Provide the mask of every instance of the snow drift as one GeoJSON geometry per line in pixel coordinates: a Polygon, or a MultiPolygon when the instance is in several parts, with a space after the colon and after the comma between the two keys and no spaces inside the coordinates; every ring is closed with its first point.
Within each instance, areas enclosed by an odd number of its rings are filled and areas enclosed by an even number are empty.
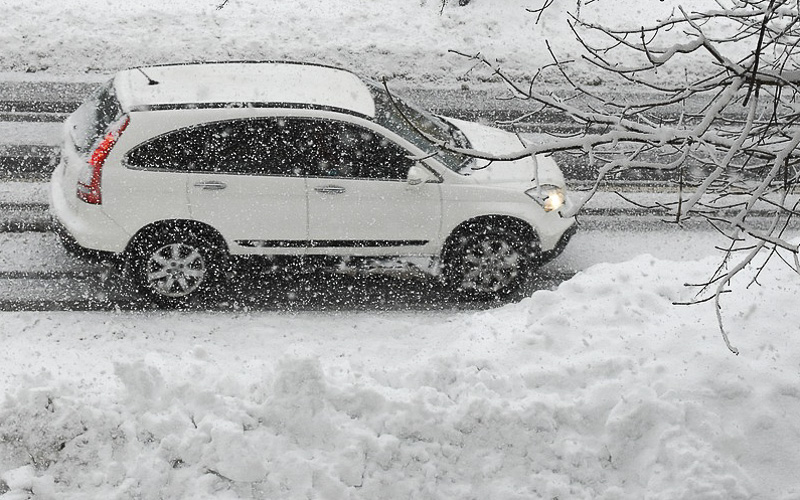
{"type": "Polygon", "coordinates": [[[55,313],[41,322],[31,313],[3,313],[3,344],[22,351],[13,363],[7,355],[2,366],[8,390],[0,409],[0,498],[140,498],[640,498],[667,499],[798,498],[791,476],[800,463],[790,444],[800,438],[800,391],[797,384],[800,350],[796,338],[798,277],[774,271],[762,277],[763,287],[725,297],[733,314],[730,330],[743,355],[731,356],[719,338],[711,306],[673,307],[690,293],[679,276],[705,274],[715,261],[678,264],[643,255],[626,264],[598,264],[552,291],[540,291],[520,303],[482,312],[429,313],[412,319],[405,314],[338,313],[325,320],[317,315],[268,313],[197,315],[172,313],[150,316],[119,313],[102,322],[72,313],[55,313]]]}

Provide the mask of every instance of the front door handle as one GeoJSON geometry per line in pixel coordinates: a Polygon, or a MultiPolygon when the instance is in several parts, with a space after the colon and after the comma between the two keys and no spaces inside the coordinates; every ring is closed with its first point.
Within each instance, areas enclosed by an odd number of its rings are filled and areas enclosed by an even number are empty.
{"type": "Polygon", "coordinates": [[[219,181],[201,181],[203,182],[198,182],[194,184],[195,187],[199,187],[205,190],[221,190],[226,188],[227,184],[223,182],[219,181]]]}
{"type": "Polygon", "coordinates": [[[320,186],[313,189],[317,192],[325,194],[341,194],[346,192],[345,188],[341,186],[331,185],[324,186],[320,186]]]}

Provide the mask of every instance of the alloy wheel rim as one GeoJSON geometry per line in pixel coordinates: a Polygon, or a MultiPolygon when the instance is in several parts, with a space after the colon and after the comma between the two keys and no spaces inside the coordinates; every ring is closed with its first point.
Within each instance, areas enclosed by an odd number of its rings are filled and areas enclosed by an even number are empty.
{"type": "Polygon", "coordinates": [[[151,254],[148,260],[146,268],[146,275],[147,285],[158,294],[166,297],[177,298],[188,296],[199,288],[205,278],[207,270],[204,258],[197,248],[181,243],[173,243],[161,247],[151,254]]]}
{"type": "Polygon", "coordinates": [[[463,275],[462,284],[463,288],[482,293],[496,293],[507,287],[518,277],[521,255],[512,245],[504,241],[483,241],[469,247],[464,256],[465,271],[463,275]]]}

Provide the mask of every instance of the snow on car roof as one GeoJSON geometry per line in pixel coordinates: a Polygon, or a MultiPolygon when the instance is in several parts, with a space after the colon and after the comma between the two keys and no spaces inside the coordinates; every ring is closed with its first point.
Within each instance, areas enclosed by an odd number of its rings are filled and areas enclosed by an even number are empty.
{"type": "Polygon", "coordinates": [[[367,87],[358,76],[346,70],[315,64],[284,62],[230,62],[226,63],[201,63],[166,65],[128,69],[117,74],[115,78],[117,97],[124,109],[129,110],[140,107],[153,107],[191,105],[219,105],[248,103],[269,104],[306,105],[341,109],[371,117],[375,115],[374,101],[367,87]]]}

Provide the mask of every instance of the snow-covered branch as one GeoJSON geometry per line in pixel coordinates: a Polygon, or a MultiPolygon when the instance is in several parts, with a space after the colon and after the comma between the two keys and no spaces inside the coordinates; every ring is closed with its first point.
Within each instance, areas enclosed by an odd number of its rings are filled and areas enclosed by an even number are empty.
{"type": "MultiPolygon", "coordinates": [[[[563,85],[543,85],[535,80],[546,70],[541,69],[531,81],[520,81],[506,74],[495,62],[482,56],[453,51],[488,68],[507,88],[511,98],[531,103],[530,122],[540,112],[555,113],[582,126],[583,132],[570,136],[554,136],[529,144],[512,154],[498,155],[455,147],[430,138],[437,146],[486,160],[507,161],[538,154],[570,155],[572,163],[581,161],[595,172],[596,180],[587,195],[591,196],[604,181],[636,171],[658,171],[680,187],[674,221],[679,222],[688,217],[702,217],[730,239],[732,245],[724,251],[723,263],[701,289],[716,284],[711,297],[698,296],[698,303],[712,299],[719,305],[720,297],[735,276],[748,267],[756,256],[766,251],[768,260],[780,251],[798,254],[798,246],[785,238],[787,225],[797,212],[788,203],[788,194],[795,194],[800,171],[800,2],[785,0],[718,0],[714,9],[702,11],[679,8],[670,17],[644,26],[630,27],[604,26],[584,16],[571,16],[568,23],[584,51],[582,59],[604,75],[602,80],[619,82],[625,90],[625,101],[582,87],[569,59],[561,57],[550,47],[553,64],[548,67],[551,79],[561,77],[563,85]],[[770,224],[751,221],[756,206],[769,206],[775,211],[770,224]],[[709,210],[705,200],[713,196],[719,205],[736,196],[732,211],[709,210]],[[683,84],[661,78],[661,72],[677,69],[686,76],[683,84]]],[[[797,272],[799,259],[779,257],[797,272]]],[[[735,352],[722,329],[726,344],[735,352]]]]}

